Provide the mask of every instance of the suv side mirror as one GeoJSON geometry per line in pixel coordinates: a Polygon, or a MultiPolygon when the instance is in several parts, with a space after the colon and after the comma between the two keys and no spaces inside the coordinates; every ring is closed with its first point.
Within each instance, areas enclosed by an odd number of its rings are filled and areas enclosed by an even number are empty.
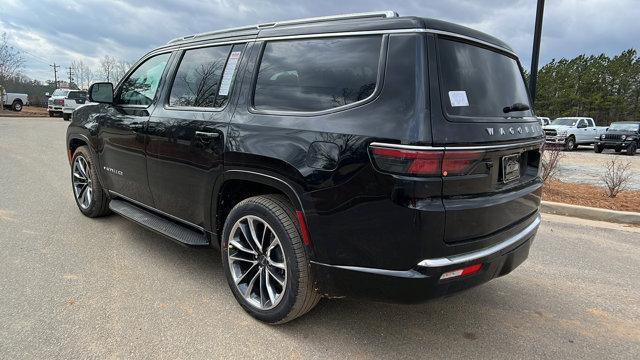
{"type": "Polygon", "coordinates": [[[92,102],[112,104],[113,102],[113,84],[109,82],[98,82],[91,85],[89,89],[89,100],[92,102]]]}

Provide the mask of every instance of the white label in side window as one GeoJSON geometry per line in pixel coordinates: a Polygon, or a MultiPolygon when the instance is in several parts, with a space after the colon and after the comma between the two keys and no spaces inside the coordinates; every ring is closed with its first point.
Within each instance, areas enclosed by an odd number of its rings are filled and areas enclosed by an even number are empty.
{"type": "Polygon", "coordinates": [[[450,101],[452,107],[464,107],[469,106],[469,104],[467,96],[466,91],[449,91],[448,93],[450,101]]]}
{"type": "Polygon", "coordinates": [[[232,82],[236,67],[240,57],[241,51],[235,51],[230,54],[227,64],[226,68],[225,68],[219,91],[219,95],[228,96],[230,88],[232,82]]]}

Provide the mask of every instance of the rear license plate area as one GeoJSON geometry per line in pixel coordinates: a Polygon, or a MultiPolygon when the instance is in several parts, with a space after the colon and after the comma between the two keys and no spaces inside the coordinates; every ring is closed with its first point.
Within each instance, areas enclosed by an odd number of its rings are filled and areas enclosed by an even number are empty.
{"type": "Polygon", "coordinates": [[[521,154],[511,154],[513,155],[503,156],[502,159],[502,179],[503,183],[506,183],[514,181],[520,178],[520,160],[521,154]]]}

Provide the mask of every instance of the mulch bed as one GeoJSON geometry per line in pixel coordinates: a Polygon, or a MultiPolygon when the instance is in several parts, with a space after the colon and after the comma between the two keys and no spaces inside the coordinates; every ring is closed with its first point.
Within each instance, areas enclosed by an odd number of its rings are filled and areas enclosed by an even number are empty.
{"type": "Polygon", "coordinates": [[[586,184],[571,183],[567,183],[556,180],[548,180],[543,187],[543,200],[583,206],[600,208],[623,211],[640,212],[640,191],[625,191],[618,194],[616,198],[608,198],[605,188],[586,184]]]}

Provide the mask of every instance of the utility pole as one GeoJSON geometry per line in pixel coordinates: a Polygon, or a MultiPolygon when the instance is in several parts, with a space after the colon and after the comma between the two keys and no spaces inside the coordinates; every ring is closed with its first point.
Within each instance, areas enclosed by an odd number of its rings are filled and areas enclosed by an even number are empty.
{"type": "Polygon", "coordinates": [[[541,36],[543,17],[545,0],[537,0],[537,7],[535,23],[534,39],[533,43],[532,58],[530,74],[530,93],[532,101],[535,103],[536,91],[539,55],[541,36]]]}
{"type": "Polygon", "coordinates": [[[55,87],[57,90],[58,86],[57,73],[57,68],[61,67],[60,66],[55,64],[55,61],[54,64],[49,66],[53,67],[54,73],[54,77],[55,87]]]}
{"type": "Polygon", "coordinates": [[[68,68],[69,84],[69,88],[71,88],[71,85],[73,81],[73,75],[76,75],[73,73],[73,69],[74,70],[72,66],[69,66],[68,68]]]}

